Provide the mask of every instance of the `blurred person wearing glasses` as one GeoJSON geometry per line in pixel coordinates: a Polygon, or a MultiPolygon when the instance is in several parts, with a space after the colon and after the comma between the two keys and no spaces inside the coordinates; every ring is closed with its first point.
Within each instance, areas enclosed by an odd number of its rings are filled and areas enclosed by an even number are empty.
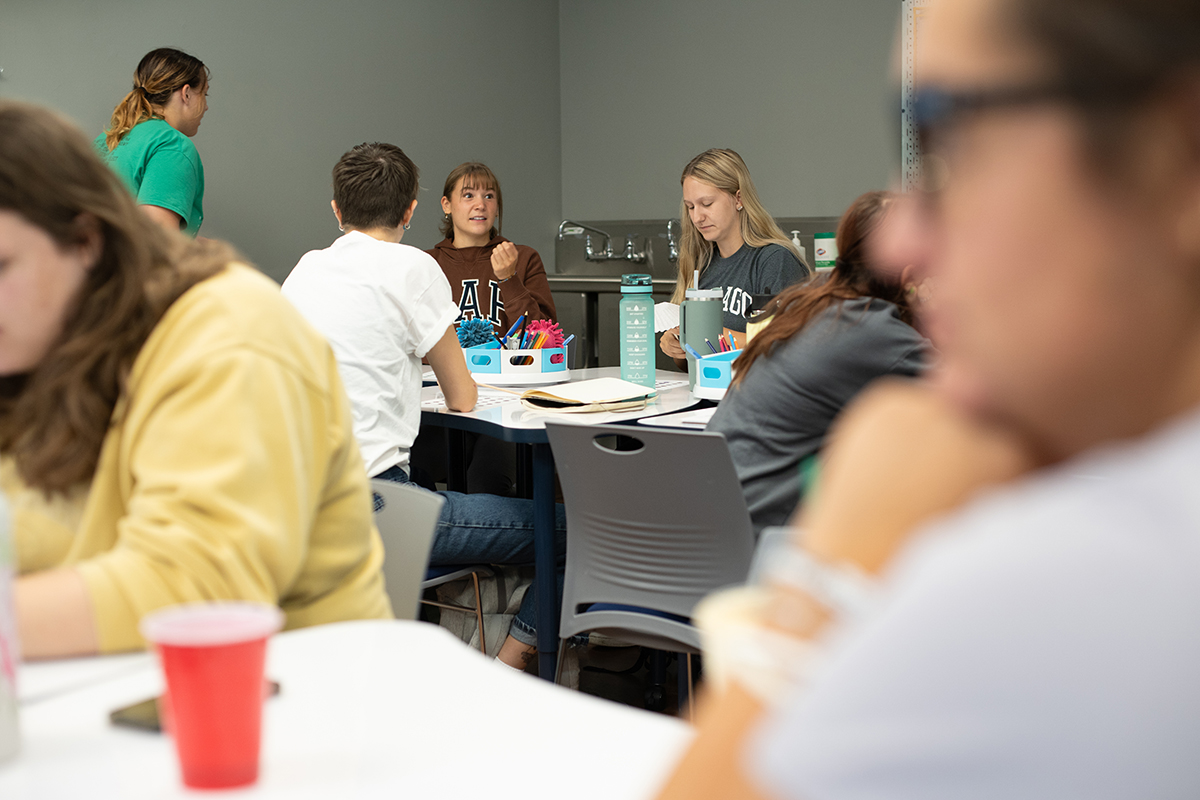
{"type": "Polygon", "coordinates": [[[790,683],[764,681],[750,669],[734,670],[699,722],[700,732],[663,797],[896,798],[1200,797],[1200,503],[1200,106],[1200,4],[1192,0],[939,0],[928,7],[916,88],[927,185],[894,211],[877,242],[883,260],[929,281],[936,299],[924,321],[943,358],[928,384],[896,384],[870,391],[840,419],[816,492],[799,519],[793,543],[763,579],[757,630],[795,644],[780,669],[790,683]]]}

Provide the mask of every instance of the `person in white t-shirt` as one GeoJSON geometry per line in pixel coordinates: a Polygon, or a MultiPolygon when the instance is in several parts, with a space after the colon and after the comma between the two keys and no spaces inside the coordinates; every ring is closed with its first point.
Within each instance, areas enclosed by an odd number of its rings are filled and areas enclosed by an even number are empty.
{"type": "Polygon", "coordinates": [[[770,797],[812,800],[1200,798],[1200,400],[1200,4],[1193,0],[934,0],[923,9],[913,117],[921,136],[923,185],[890,214],[878,244],[882,260],[928,281],[933,300],[921,314],[941,357],[932,385],[898,385],[870,392],[840,420],[792,545],[768,570],[761,626],[746,625],[764,644],[783,629],[795,634],[791,691],[744,663],[732,684],[700,719],[700,733],[663,798],[770,797]]]}
{"type": "Polygon", "coordinates": [[[333,170],[334,195],[331,205],[343,235],[328,248],[305,253],[284,282],[282,292],[331,343],[354,411],[354,428],[369,476],[375,478],[390,469],[407,470],[408,451],[419,429],[422,359],[428,359],[451,411],[467,411],[474,407],[478,391],[469,373],[453,325],[459,311],[438,263],[420,249],[401,243],[416,208],[417,169],[400,148],[388,143],[363,144],[344,155],[333,170]]]}
{"type": "MultiPolygon", "coordinates": [[[[384,143],[363,143],[343,155],[333,170],[333,212],[345,234],[326,249],[305,253],[285,281],[281,291],[330,342],[353,409],[354,429],[369,477],[409,483],[408,454],[419,428],[422,357],[431,365],[450,410],[471,411],[478,395],[452,324],[459,313],[445,275],[431,255],[401,242],[417,206],[418,168],[397,146],[384,143]]],[[[531,501],[484,494],[441,493],[445,499],[431,553],[431,565],[528,564],[533,562],[533,510],[531,501]]],[[[498,658],[507,665],[522,669],[536,652],[534,592],[527,592],[498,658]]],[[[561,506],[556,509],[558,550],[565,551],[565,515],[561,506]]]]}

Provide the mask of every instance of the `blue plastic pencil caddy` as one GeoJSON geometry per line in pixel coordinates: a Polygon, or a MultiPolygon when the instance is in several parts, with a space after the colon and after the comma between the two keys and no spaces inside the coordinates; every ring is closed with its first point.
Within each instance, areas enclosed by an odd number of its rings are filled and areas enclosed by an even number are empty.
{"type": "Polygon", "coordinates": [[[732,362],[742,353],[741,349],[702,356],[697,363],[698,374],[696,384],[693,393],[696,397],[708,399],[720,399],[730,385],[732,377],[732,362]]]}
{"type": "Polygon", "coordinates": [[[568,370],[563,347],[520,350],[502,349],[497,341],[464,349],[469,372],[489,376],[495,383],[538,383],[566,377],[568,370]]]}

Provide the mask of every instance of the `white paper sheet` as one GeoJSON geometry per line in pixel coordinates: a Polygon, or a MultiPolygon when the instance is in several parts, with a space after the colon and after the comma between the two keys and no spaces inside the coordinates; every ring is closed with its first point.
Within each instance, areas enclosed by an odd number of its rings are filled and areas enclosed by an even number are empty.
{"type": "Polygon", "coordinates": [[[663,302],[655,305],[655,332],[660,333],[675,327],[679,326],[679,314],[680,308],[678,304],[667,302],[663,302]]]}
{"type": "Polygon", "coordinates": [[[696,429],[704,429],[716,411],[715,405],[714,407],[638,419],[637,422],[642,425],[654,427],[672,427],[696,429]]]}
{"type": "Polygon", "coordinates": [[[615,378],[604,377],[563,384],[550,388],[529,390],[526,395],[540,396],[559,401],[583,403],[604,403],[651,395],[657,390],[615,378]]]}

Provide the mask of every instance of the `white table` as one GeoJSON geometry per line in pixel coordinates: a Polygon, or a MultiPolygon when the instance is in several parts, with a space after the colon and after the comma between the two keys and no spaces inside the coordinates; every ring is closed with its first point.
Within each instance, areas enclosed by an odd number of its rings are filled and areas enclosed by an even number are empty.
{"type": "MultiPolygon", "coordinates": [[[[507,395],[501,403],[491,404],[492,399],[499,399],[492,390],[480,387],[480,398],[488,398],[481,406],[470,412],[451,412],[441,403],[434,404],[442,397],[437,385],[422,387],[422,424],[431,424],[429,413],[443,414],[461,421],[456,424],[466,430],[487,433],[497,438],[515,436],[513,432],[544,430],[546,420],[572,422],[583,424],[605,424],[630,421],[645,417],[675,412],[692,407],[700,401],[690,396],[687,373],[658,370],[656,374],[656,383],[677,384],[658,392],[657,396],[650,398],[645,408],[620,412],[599,412],[584,414],[566,414],[526,408],[516,395],[507,395]]],[[[602,367],[571,371],[569,383],[603,377],[620,377],[620,367],[602,367]]],[[[529,389],[545,388],[552,391],[556,384],[548,385],[503,387],[519,393],[529,389]]],[[[445,428],[454,425],[447,420],[441,423],[445,428]]],[[[525,441],[513,437],[511,441],[525,441]]],[[[486,376],[480,378],[486,383],[486,376]]]]}
{"type": "MultiPolygon", "coordinates": [[[[621,412],[562,413],[524,408],[516,395],[499,404],[480,407],[470,412],[453,412],[434,403],[441,395],[437,386],[422,388],[422,426],[444,427],[460,438],[450,437],[448,459],[448,488],[453,491],[465,491],[461,432],[479,433],[503,440],[532,445],[535,563],[535,589],[537,601],[537,645],[539,656],[539,675],[550,681],[553,677],[557,653],[559,613],[555,579],[554,502],[554,473],[553,460],[545,430],[546,420],[589,425],[634,421],[640,418],[679,411],[694,406],[698,401],[689,394],[686,374],[657,370],[656,381],[677,384],[672,388],[664,388],[641,409],[621,412]]],[[[620,377],[620,367],[571,370],[571,382],[602,377],[620,377]]],[[[532,387],[514,387],[519,390],[532,387]]]]}
{"type": "MultiPolygon", "coordinates": [[[[255,787],[222,793],[222,797],[285,798],[413,798],[463,795],[494,800],[566,794],[573,798],[652,798],[693,735],[681,721],[572,692],[497,666],[438,627],[418,622],[371,621],[328,625],[278,635],[270,644],[267,674],[281,683],[281,695],[266,702],[261,776],[255,787]]],[[[217,796],[183,789],[171,741],[165,736],[115,728],[108,721],[109,710],[160,693],[163,682],[151,655],[138,655],[22,665],[22,752],[14,762],[0,766],[0,799],[9,800],[75,798],[161,798],[217,796]]]]}

